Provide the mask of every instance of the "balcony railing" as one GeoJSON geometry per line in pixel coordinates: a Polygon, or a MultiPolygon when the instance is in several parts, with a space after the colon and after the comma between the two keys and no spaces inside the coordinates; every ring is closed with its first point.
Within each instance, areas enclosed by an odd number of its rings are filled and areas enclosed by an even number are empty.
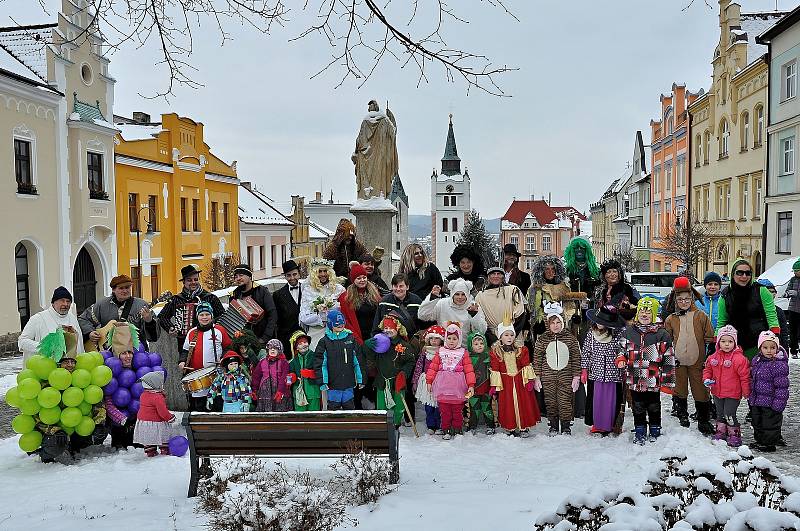
{"type": "Polygon", "coordinates": [[[103,200],[108,200],[109,198],[108,194],[103,190],[96,190],[92,189],[91,191],[90,189],[90,199],[103,200]]]}

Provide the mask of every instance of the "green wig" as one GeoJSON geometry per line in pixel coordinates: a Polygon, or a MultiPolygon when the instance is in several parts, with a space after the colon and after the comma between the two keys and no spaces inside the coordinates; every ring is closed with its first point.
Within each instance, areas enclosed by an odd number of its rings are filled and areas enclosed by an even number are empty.
{"type": "Polygon", "coordinates": [[[59,363],[66,352],[66,346],[65,333],[62,327],[58,327],[55,331],[50,333],[43,338],[39,344],[38,351],[44,357],[52,359],[57,363],[59,363]]]}
{"type": "Polygon", "coordinates": [[[575,236],[566,248],[564,252],[564,260],[566,264],[566,272],[571,276],[578,272],[578,267],[575,256],[575,253],[578,248],[582,248],[586,256],[586,265],[589,271],[590,277],[594,279],[600,279],[599,270],[590,243],[584,238],[575,236]]]}

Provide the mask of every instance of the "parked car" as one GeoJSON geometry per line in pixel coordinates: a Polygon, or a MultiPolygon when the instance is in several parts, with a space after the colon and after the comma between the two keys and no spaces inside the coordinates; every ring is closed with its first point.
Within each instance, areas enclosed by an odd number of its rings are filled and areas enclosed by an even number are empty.
{"type": "Polygon", "coordinates": [[[651,296],[663,302],[672,289],[674,281],[681,273],[675,272],[626,272],[626,280],[639,292],[641,296],[651,296]]]}
{"type": "Polygon", "coordinates": [[[792,266],[797,261],[800,256],[789,257],[776,263],[761,274],[757,279],[768,279],[775,285],[777,293],[775,301],[777,306],[787,311],[789,300],[783,296],[788,283],[793,274],[792,266]]]}

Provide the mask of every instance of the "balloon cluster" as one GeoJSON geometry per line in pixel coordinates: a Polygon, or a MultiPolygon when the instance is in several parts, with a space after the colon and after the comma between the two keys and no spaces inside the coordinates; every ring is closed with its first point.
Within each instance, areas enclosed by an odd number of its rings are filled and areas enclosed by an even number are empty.
{"type": "Polygon", "coordinates": [[[162,371],[166,380],[167,371],[162,365],[162,358],[160,354],[147,352],[140,350],[134,353],[132,361],[132,368],[124,368],[119,358],[115,357],[108,350],[102,353],[106,367],[110,369],[112,376],[103,389],[103,393],[111,398],[114,405],[126,416],[136,415],[139,409],[139,399],[143,391],[143,386],[138,380],[147,373],[154,371],[162,371]]]}
{"type": "Polygon", "coordinates": [[[9,405],[20,410],[20,414],[13,419],[12,427],[15,432],[21,434],[19,445],[23,451],[32,452],[41,446],[42,434],[35,427],[37,420],[48,425],[57,425],[68,434],[76,433],[82,436],[91,435],[95,428],[95,423],[91,416],[93,406],[103,400],[103,386],[107,385],[112,378],[112,370],[103,364],[103,356],[98,352],[77,354],[75,370],[71,373],[66,368],[59,368],[54,360],[40,355],[34,355],[27,362],[24,369],[16,376],[17,386],[8,390],[5,399],[9,405]]]}

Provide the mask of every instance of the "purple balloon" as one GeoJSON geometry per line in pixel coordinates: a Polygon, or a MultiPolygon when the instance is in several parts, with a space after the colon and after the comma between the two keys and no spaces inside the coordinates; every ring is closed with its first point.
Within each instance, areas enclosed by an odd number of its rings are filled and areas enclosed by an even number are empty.
{"type": "Polygon", "coordinates": [[[150,363],[149,358],[147,353],[141,352],[135,352],[133,358],[132,366],[136,370],[143,367],[149,367],[150,363]]]}
{"type": "Polygon", "coordinates": [[[148,357],[149,357],[149,364],[151,367],[160,366],[162,365],[162,358],[160,354],[156,353],[150,353],[148,357]]]}
{"type": "Polygon", "coordinates": [[[158,365],[151,367],[152,371],[159,371],[163,373],[166,381],[167,373],[167,372],[165,368],[159,365],[158,365]]]}
{"type": "Polygon", "coordinates": [[[122,388],[118,388],[112,396],[112,400],[115,406],[119,408],[128,406],[131,401],[131,395],[128,389],[122,388]]]}
{"type": "Polygon", "coordinates": [[[115,391],[119,388],[119,384],[116,378],[112,378],[109,383],[103,388],[105,396],[109,396],[113,395],[115,391]]]}
{"type": "Polygon", "coordinates": [[[140,382],[136,382],[131,386],[130,390],[131,394],[134,399],[138,399],[141,395],[143,391],[143,387],[141,383],[140,382]]]}
{"type": "Polygon", "coordinates": [[[136,375],[137,379],[139,379],[146,374],[152,371],[151,367],[145,366],[141,366],[143,367],[139,367],[136,371],[136,375]]]}
{"type": "Polygon", "coordinates": [[[128,405],[128,414],[131,415],[135,415],[138,413],[140,406],[140,401],[135,399],[132,399],[128,405]]]}
{"type": "Polygon", "coordinates": [[[380,333],[375,335],[374,339],[376,344],[375,348],[375,352],[381,354],[387,352],[391,343],[389,337],[382,333],[380,333]]]}
{"type": "Polygon", "coordinates": [[[181,457],[185,455],[189,447],[189,443],[187,438],[183,436],[177,435],[170,438],[168,442],[168,446],[170,451],[170,454],[174,456],[181,457]]]}
{"type": "Polygon", "coordinates": [[[123,369],[122,363],[118,358],[114,357],[110,357],[105,360],[105,365],[109,367],[112,371],[113,376],[117,377],[123,369]]]}
{"type": "Polygon", "coordinates": [[[117,378],[120,388],[130,388],[135,382],[137,378],[136,374],[133,370],[129,369],[123,369],[117,378]]]}
{"type": "Polygon", "coordinates": [[[104,360],[106,360],[113,357],[113,353],[111,351],[105,350],[106,351],[102,351],[101,354],[103,356],[104,360]]]}

